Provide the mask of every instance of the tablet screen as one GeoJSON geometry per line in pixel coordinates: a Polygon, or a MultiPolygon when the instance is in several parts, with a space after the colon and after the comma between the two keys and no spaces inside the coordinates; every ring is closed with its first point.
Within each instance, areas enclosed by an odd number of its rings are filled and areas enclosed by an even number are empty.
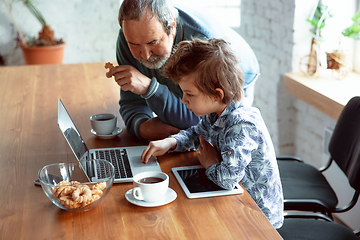
{"type": "Polygon", "coordinates": [[[191,193],[195,193],[207,191],[214,191],[225,190],[211,181],[205,174],[205,168],[199,168],[197,169],[190,169],[178,170],[178,172],[180,176],[191,193]]]}
{"type": "Polygon", "coordinates": [[[208,178],[205,173],[206,169],[201,166],[188,166],[184,167],[180,167],[174,168],[172,170],[187,196],[190,198],[194,198],[215,196],[235,194],[238,194],[243,192],[241,187],[238,185],[232,190],[224,189],[217,185],[208,178]]]}

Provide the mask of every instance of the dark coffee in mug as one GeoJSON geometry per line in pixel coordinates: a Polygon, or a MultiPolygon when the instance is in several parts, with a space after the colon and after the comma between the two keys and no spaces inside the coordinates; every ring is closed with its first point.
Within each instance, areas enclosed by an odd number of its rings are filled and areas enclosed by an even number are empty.
{"type": "Polygon", "coordinates": [[[149,183],[147,184],[158,183],[164,181],[164,179],[157,177],[145,177],[147,178],[143,178],[138,181],[140,183],[149,183]]]}
{"type": "Polygon", "coordinates": [[[96,119],[96,121],[107,121],[112,119],[114,118],[104,118],[100,119],[96,119]]]}

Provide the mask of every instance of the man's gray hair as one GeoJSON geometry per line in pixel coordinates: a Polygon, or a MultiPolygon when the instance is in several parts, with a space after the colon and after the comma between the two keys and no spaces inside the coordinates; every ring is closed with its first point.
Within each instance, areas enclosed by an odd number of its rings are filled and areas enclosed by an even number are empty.
{"type": "Polygon", "coordinates": [[[162,24],[165,31],[167,35],[170,35],[172,27],[174,23],[174,18],[178,18],[178,12],[170,0],[124,0],[121,5],[118,18],[121,28],[124,20],[139,20],[145,14],[151,14],[156,17],[162,24]]]}

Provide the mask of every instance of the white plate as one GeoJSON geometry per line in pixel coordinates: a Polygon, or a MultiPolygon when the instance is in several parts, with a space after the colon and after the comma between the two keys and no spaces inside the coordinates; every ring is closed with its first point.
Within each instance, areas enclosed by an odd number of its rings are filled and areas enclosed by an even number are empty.
{"type": "Polygon", "coordinates": [[[92,129],[91,128],[91,133],[98,137],[102,139],[110,139],[115,137],[122,132],[122,129],[118,127],[116,127],[114,131],[110,134],[106,135],[102,135],[98,134],[92,129]]]}
{"type": "Polygon", "coordinates": [[[125,198],[131,203],[138,206],[145,207],[156,207],[160,206],[165,205],[173,201],[177,198],[177,194],[176,193],[173,189],[169,188],[168,189],[163,199],[159,201],[155,202],[147,202],[140,200],[135,199],[132,195],[132,191],[133,189],[128,190],[125,195],[125,198]]]}

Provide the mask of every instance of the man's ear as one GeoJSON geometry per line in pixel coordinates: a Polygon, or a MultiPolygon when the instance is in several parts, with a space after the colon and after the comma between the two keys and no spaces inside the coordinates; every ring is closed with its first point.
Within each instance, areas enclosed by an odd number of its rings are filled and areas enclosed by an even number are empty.
{"type": "Polygon", "coordinates": [[[176,26],[177,22],[176,24],[176,18],[174,18],[173,25],[171,29],[171,33],[175,39],[176,33],[176,26]]]}
{"type": "Polygon", "coordinates": [[[216,95],[215,100],[221,102],[224,97],[224,91],[220,88],[216,88],[215,90],[217,93],[217,97],[216,95]]]}

